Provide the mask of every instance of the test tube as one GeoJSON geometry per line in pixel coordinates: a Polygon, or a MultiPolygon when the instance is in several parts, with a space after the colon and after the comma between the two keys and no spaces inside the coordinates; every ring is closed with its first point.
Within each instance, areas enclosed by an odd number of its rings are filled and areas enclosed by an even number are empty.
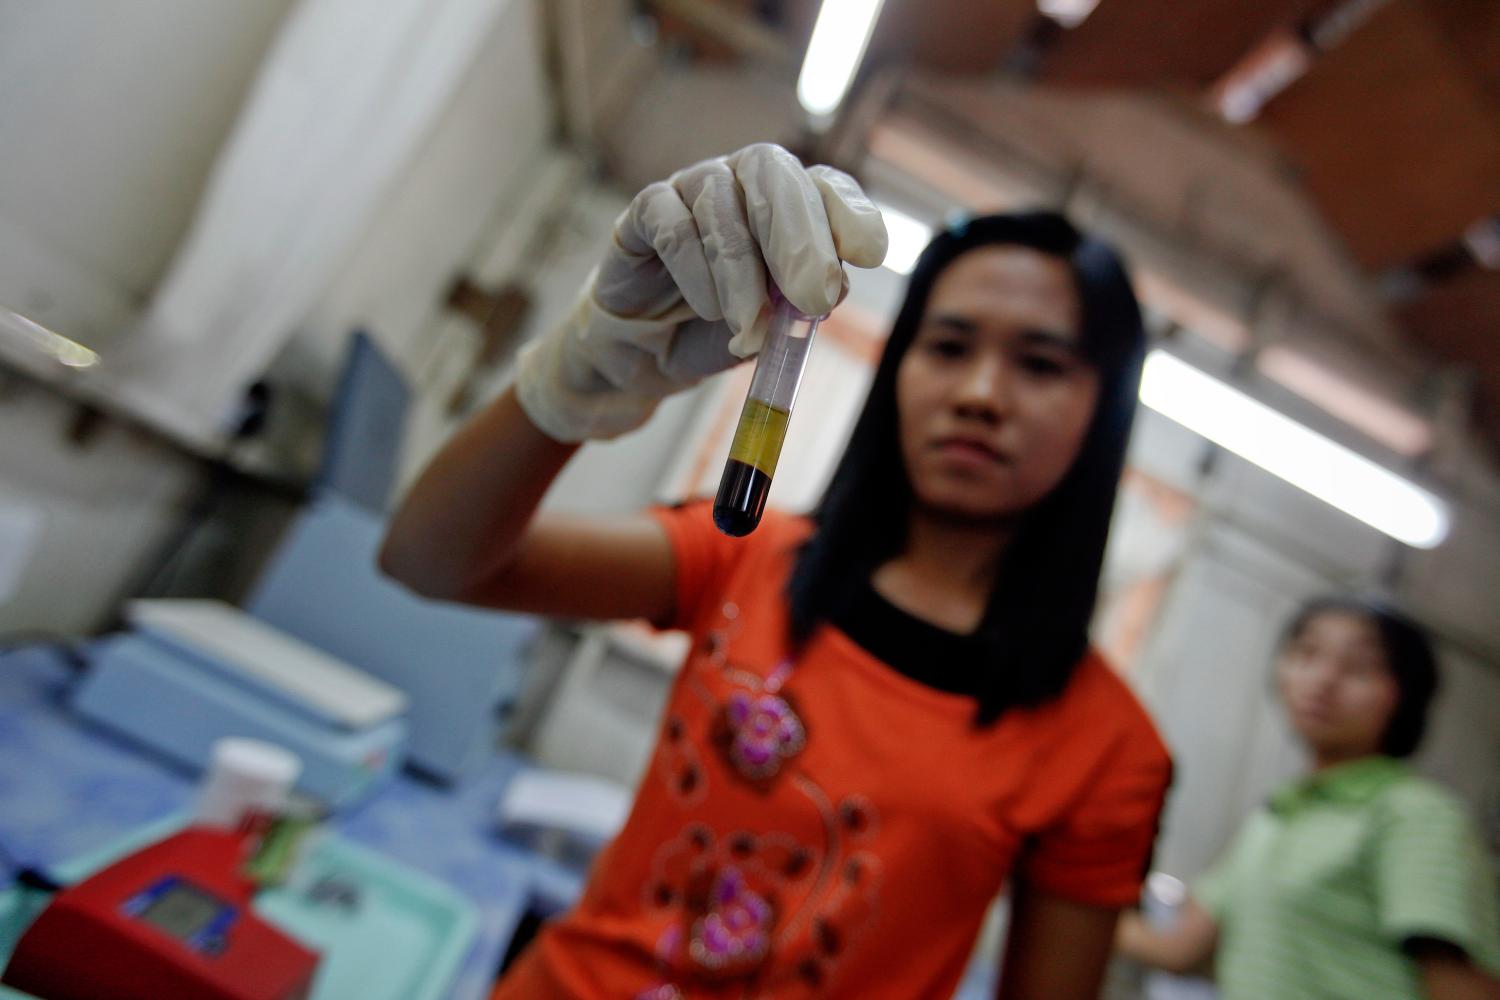
{"type": "Polygon", "coordinates": [[[773,284],[768,291],[773,309],[769,327],[757,362],[724,469],[713,510],[714,523],[725,534],[739,538],[752,532],[759,524],[781,452],[789,419],[816,329],[823,316],[806,316],[790,304],[773,284]]]}

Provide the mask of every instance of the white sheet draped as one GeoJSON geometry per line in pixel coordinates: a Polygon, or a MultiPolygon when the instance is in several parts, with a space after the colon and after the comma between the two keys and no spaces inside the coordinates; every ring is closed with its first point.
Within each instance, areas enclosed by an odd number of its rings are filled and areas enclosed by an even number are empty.
{"type": "Polygon", "coordinates": [[[367,226],[392,182],[423,142],[506,5],[520,0],[302,0],[289,15],[216,162],[188,233],[132,336],[105,360],[112,386],[140,414],[188,438],[212,440],[222,433],[245,385],[259,374],[306,315],[367,226]]]}

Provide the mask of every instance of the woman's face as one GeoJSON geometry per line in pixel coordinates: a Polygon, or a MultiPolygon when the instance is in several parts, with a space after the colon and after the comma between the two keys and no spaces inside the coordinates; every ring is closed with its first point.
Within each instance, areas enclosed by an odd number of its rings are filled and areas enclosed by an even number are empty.
{"type": "Polygon", "coordinates": [[[898,368],[896,386],[902,456],[918,504],[926,509],[966,520],[1002,520],[1024,512],[1055,488],[1073,464],[1092,420],[1099,393],[1099,372],[1083,355],[1079,329],[1081,308],[1070,268],[1061,259],[1026,248],[994,245],[970,251],[955,259],[935,280],[919,330],[898,368]]]}
{"type": "Polygon", "coordinates": [[[1285,646],[1278,662],[1277,675],[1279,690],[1293,728],[1316,755],[1336,759],[1349,759],[1377,752],[1398,701],[1400,690],[1388,664],[1377,624],[1358,612],[1330,611],[1315,615],[1285,646]]]}

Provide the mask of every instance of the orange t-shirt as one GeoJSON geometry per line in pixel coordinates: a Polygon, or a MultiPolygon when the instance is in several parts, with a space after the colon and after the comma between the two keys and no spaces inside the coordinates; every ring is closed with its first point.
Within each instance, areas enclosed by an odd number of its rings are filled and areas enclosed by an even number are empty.
{"type": "Polygon", "coordinates": [[[1126,686],[1096,654],[1087,655],[1062,696],[1041,708],[1009,711],[990,727],[975,726],[975,700],[927,687],[878,660],[831,625],[820,627],[794,662],[788,657],[785,585],[809,521],[769,512],[754,535],[736,541],[717,532],[703,503],[655,512],[670,538],[676,564],[676,621],[695,638],[665,706],[658,742],[623,830],[598,858],[580,904],[544,929],[496,990],[493,1000],[859,997],[863,1000],[950,998],[960,979],[989,904],[1013,871],[1039,889],[1081,902],[1117,908],[1137,899],[1170,773],[1170,760],[1148,717],[1126,686]]]}

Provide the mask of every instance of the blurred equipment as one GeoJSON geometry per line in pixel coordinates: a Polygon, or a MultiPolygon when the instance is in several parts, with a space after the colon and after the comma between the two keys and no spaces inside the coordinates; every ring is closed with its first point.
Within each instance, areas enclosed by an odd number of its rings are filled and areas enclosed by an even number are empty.
{"type": "Polygon", "coordinates": [[[398,461],[411,394],[405,379],[370,334],[355,331],[330,416],[322,465],[314,484],[315,499],[302,511],[245,605],[252,615],[285,633],[406,692],[409,703],[409,762],[432,777],[452,781],[470,769],[493,748],[498,709],[515,698],[521,687],[520,651],[538,629],[534,618],[459,607],[420,599],[383,577],[376,568],[378,548],[385,529],[384,515],[398,476],[398,461]]]}
{"type": "Polygon", "coordinates": [[[498,807],[498,817],[502,833],[509,838],[566,863],[584,865],[619,831],[628,816],[631,800],[630,790],[617,782],[598,777],[544,770],[527,770],[516,776],[508,785],[498,807]]]}
{"type": "Polygon", "coordinates": [[[197,822],[205,825],[231,829],[239,826],[249,815],[260,814],[278,815],[285,811],[289,795],[303,766],[295,754],[279,746],[255,740],[231,737],[218,740],[212,747],[210,761],[201,782],[195,812],[197,822]]]}
{"type": "Polygon", "coordinates": [[[683,632],[654,633],[639,623],[593,623],[583,626],[566,662],[556,670],[557,686],[537,720],[524,749],[536,762],[557,771],[600,775],[630,788],[639,783],[652,755],[660,723],[661,706],[691,643],[683,632]]]}
{"type": "Polygon", "coordinates": [[[410,730],[409,762],[428,775],[451,782],[469,771],[494,749],[498,713],[519,694],[524,650],[540,626],[535,618],[462,607],[418,598],[379,574],[375,559],[385,527],[384,518],[330,493],[310,503],[293,526],[246,605],[250,613],[263,622],[405,692],[410,730]]]}
{"type": "MultiPolygon", "coordinates": [[[[18,892],[0,892],[0,929],[18,924],[17,947],[5,980],[26,993],[0,988],[0,996],[39,996],[57,1000],[347,1000],[439,1000],[448,996],[480,929],[476,906],[440,880],[331,833],[318,837],[288,883],[270,886],[250,873],[268,838],[200,827],[182,829],[179,817],[138,830],[102,851],[54,867],[53,874],[67,886],[34,921],[17,911],[18,892]]],[[[0,968],[12,956],[0,934],[0,968]]]]}
{"type": "Polygon", "coordinates": [[[311,500],[299,514],[246,603],[248,615],[226,605],[168,602],[135,604],[135,629],[97,645],[96,670],[78,692],[78,710],[198,769],[206,764],[214,739],[247,735],[289,748],[305,761],[300,788],[335,807],[358,801],[403,760],[441,780],[456,780],[494,748],[498,710],[516,697],[521,687],[520,651],[538,629],[534,619],[447,605],[418,598],[383,577],[375,566],[387,503],[394,486],[410,392],[401,374],[369,334],[354,333],[329,420],[324,455],[311,500]],[[180,707],[168,713],[163,697],[180,707]]]}
{"type": "Polygon", "coordinates": [[[260,918],[249,908],[257,886],[238,871],[247,847],[243,833],[194,827],[136,852],[60,893],[21,936],[2,979],[12,987],[57,1000],[149,1000],[164,997],[193,997],[205,1000],[299,1000],[308,996],[320,956],[260,918]]]}
{"type": "Polygon", "coordinates": [[[211,600],[132,601],[128,612],[134,631],[107,638],[94,649],[90,671],[76,689],[72,705],[78,713],[196,770],[205,768],[214,756],[216,742],[226,736],[250,737],[287,748],[304,762],[298,789],[336,809],[360,801],[388,778],[404,757],[408,737],[407,698],[400,690],[260,622],[233,607],[211,600]]]}
{"type": "Polygon", "coordinates": [[[362,330],[353,332],[327,425],[321,464],[313,486],[318,492],[335,493],[377,514],[385,512],[397,477],[398,463],[411,394],[407,382],[370,334],[362,330]]]}

